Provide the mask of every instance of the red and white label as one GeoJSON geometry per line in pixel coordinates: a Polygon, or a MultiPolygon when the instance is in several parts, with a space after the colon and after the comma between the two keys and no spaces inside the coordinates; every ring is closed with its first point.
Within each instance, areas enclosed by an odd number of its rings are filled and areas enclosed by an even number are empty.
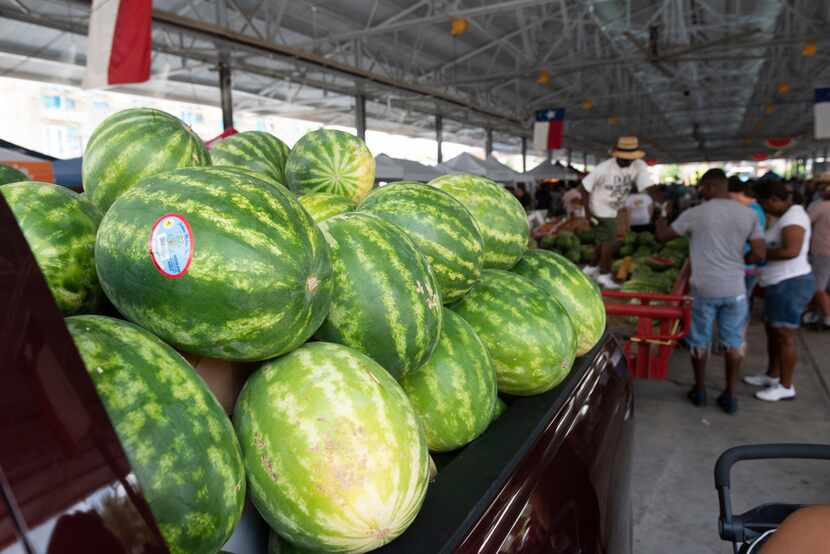
{"type": "Polygon", "coordinates": [[[149,239],[148,248],[150,256],[157,270],[165,277],[172,279],[182,278],[188,271],[193,258],[194,246],[193,233],[189,223],[182,215],[171,213],[159,217],[153,224],[149,239]]]}

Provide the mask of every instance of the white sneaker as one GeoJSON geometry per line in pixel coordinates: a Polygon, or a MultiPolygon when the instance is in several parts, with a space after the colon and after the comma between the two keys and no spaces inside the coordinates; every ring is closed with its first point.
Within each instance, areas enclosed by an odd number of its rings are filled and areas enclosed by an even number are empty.
{"type": "Polygon", "coordinates": [[[762,387],[766,387],[778,385],[780,383],[780,379],[771,377],[765,374],[759,374],[757,375],[743,376],[743,381],[748,384],[753,386],[762,387]]]}
{"type": "Polygon", "coordinates": [[[594,266],[586,265],[587,266],[583,267],[583,271],[587,276],[592,277],[598,275],[600,270],[598,266],[594,266]]]}
{"type": "Polygon", "coordinates": [[[801,321],[805,324],[813,324],[817,323],[822,319],[817,312],[807,311],[803,316],[801,321]]]}
{"type": "Polygon", "coordinates": [[[614,290],[621,288],[619,284],[614,281],[610,273],[605,273],[607,274],[602,274],[596,277],[596,281],[605,289],[614,290]]]}
{"type": "Polygon", "coordinates": [[[794,386],[787,388],[778,383],[755,393],[755,397],[761,400],[773,402],[783,400],[791,400],[795,398],[796,394],[794,386]]]}

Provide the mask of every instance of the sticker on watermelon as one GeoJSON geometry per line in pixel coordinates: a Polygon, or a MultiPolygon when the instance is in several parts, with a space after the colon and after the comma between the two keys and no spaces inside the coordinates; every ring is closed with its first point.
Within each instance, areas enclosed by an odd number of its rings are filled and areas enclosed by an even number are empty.
{"type": "Polygon", "coordinates": [[[172,279],[180,278],[186,274],[191,264],[194,247],[193,234],[189,223],[182,215],[171,213],[159,217],[152,226],[149,241],[149,252],[156,269],[165,277],[172,279]]]}

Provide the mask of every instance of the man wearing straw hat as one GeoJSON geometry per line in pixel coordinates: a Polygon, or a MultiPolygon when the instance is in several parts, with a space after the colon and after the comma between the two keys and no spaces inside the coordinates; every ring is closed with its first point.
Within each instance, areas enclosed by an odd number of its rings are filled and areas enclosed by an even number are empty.
{"type": "Polygon", "coordinates": [[[640,149],[637,136],[623,136],[618,139],[616,146],[611,152],[612,158],[600,163],[582,181],[583,204],[587,206],[589,218],[596,219],[595,235],[596,241],[599,246],[599,267],[588,267],[585,272],[595,277],[604,288],[620,288],[611,275],[611,267],[614,242],[624,234],[628,227],[625,203],[633,189],[641,193],[652,185],[647,165],[642,160],[646,153],[640,149]]]}

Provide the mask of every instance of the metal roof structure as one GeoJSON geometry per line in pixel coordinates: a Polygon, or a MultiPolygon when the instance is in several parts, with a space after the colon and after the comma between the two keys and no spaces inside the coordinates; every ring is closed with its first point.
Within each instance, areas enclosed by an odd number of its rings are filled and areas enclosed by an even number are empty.
{"type": "MultiPolygon", "coordinates": [[[[428,138],[436,137],[436,125],[446,139],[484,146],[489,128],[495,150],[518,152],[522,137],[530,137],[533,111],[549,107],[566,107],[566,145],[573,150],[604,156],[619,134],[638,134],[651,156],[662,162],[743,159],[765,149],[766,138],[783,136],[797,139],[789,155],[807,155],[826,146],[812,141],[812,102],[814,86],[830,83],[830,2],[821,0],[253,0],[154,0],[153,78],[149,84],[128,86],[124,90],[185,99],[195,87],[217,87],[217,64],[225,63],[233,70],[234,109],[315,120],[334,125],[355,125],[354,111],[364,105],[369,128],[428,138]],[[454,19],[462,33],[451,34],[454,19]]],[[[0,0],[0,74],[78,83],[82,77],[90,3],[80,0],[0,0]]]]}

